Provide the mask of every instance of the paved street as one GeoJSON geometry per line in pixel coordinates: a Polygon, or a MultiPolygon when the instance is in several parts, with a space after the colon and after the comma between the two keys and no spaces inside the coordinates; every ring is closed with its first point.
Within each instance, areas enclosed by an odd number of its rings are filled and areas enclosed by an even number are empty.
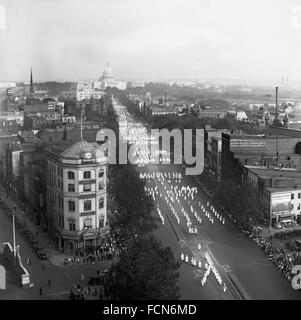
{"type": "MultiPolygon", "coordinates": [[[[25,238],[17,230],[16,235],[16,244],[20,246],[20,252],[24,266],[25,266],[30,274],[31,280],[33,287],[28,289],[22,289],[15,282],[7,284],[7,290],[0,291],[0,300],[3,299],[69,299],[70,290],[77,294],[76,286],[79,285],[87,286],[87,282],[90,276],[96,276],[96,270],[98,269],[102,271],[107,268],[108,264],[107,262],[101,262],[93,264],[87,264],[60,266],[54,265],[47,260],[40,260],[25,238]],[[27,258],[31,259],[31,265],[26,264],[27,258]],[[43,291],[43,295],[40,297],[39,290],[41,287],[43,291]],[[48,280],[51,280],[51,287],[48,286],[48,280]],[[84,279],[82,282],[82,275],[84,275],[84,279]],[[44,272],[42,267],[44,264],[44,272]]],[[[0,243],[9,242],[13,245],[12,227],[12,223],[2,210],[0,210],[0,243]]],[[[85,297],[88,299],[92,297],[85,297]]]]}
{"type": "MultiPolygon", "coordinates": [[[[137,167],[139,172],[152,174],[161,172],[166,174],[181,173],[183,177],[179,183],[167,178],[163,184],[156,178],[147,180],[147,186],[153,193],[155,189],[157,193],[155,201],[164,217],[165,224],[154,232],[165,246],[170,246],[179,259],[182,252],[189,255],[189,258],[194,257],[204,262],[204,255],[207,251],[213,260],[216,268],[229,289],[225,293],[211,272],[203,288],[201,282],[205,269],[196,267],[190,264],[183,262],[181,266],[181,274],[179,282],[182,299],[241,299],[240,291],[244,293],[245,298],[256,299],[301,299],[301,293],[292,289],[288,281],[279,273],[277,269],[268,259],[264,258],[264,252],[253,241],[237,230],[235,226],[227,218],[225,224],[219,223],[214,217],[215,223],[211,223],[200,210],[200,203],[205,207],[209,201],[212,206],[211,199],[199,188],[193,199],[180,196],[178,201],[171,203],[170,196],[177,184],[179,189],[183,186],[198,187],[192,177],[184,175],[180,166],[170,165],[148,165],[141,167],[137,167]],[[198,230],[197,234],[189,234],[182,211],[189,212],[191,204],[202,218],[202,224],[198,223],[193,215],[189,215],[191,220],[198,230]],[[173,206],[180,218],[180,223],[178,223],[170,207],[173,206]],[[196,248],[200,242],[202,250],[196,248]]],[[[124,120],[126,114],[127,120],[131,127],[135,123],[121,105],[114,108],[122,114],[124,120]]]]}
{"type": "MultiPolygon", "coordinates": [[[[172,216],[169,223],[163,226],[156,232],[157,235],[164,244],[172,247],[175,253],[179,258],[181,250],[181,240],[191,248],[200,241],[206,244],[219,266],[219,270],[223,271],[224,277],[228,274],[234,274],[252,299],[301,299],[301,293],[292,289],[288,281],[279,273],[277,269],[264,255],[263,251],[250,239],[246,239],[245,235],[237,230],[237,228],[227,219],[225,225],[218,223],[211,224],[204,218],[198,234],[190,237],[180,232],[185,226],[180,227],[172,216]]],[[[189,280],[188,271],[190,268],[190,276],[193,277],[196,271],[195,267],[184,264],[184,269],[180,281],[183,299],[190,299],[196,296],[204,296],[200,291],[204,290],[194,281],[189,280]]],[[[205,203],[210,200],[208,196],[200,188],[198,194],[192,202],[195,207],[199,201],[205,203]]],[[[180,167],[161,165],[159,171],[176,171],[181,172],[180,167]]],[[[184,177],[183,183],[192,186],[197,186],[191,177],[184,177]]],[[[210,298],[221,298],[216,295],[216,288],[210,292],[210,298]]],[[[170,215],[169,208],[166,207],[166,215],[170,215]]],[[[162,198],[160,205],[164,206],[162,198]]]]}

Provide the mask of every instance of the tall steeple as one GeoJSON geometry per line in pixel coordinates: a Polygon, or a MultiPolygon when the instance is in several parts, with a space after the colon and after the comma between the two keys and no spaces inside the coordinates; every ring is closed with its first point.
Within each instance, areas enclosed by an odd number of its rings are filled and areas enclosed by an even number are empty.
{"type": "Polygon", "coordinates": [[[32,98],[34,94],[34,90],[33,79],[32,73],[32,69],[31,67],[30,78],[30,85],[29,92],[29,96],[32,98]]]}

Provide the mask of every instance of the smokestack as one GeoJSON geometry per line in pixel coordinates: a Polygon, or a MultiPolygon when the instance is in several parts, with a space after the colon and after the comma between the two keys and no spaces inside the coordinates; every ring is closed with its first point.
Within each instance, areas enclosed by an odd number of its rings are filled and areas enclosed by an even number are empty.
{"type": "Polygon", "coordinates": [[[167,107],[166,100],[167,102],[167,94],[165,90],[165,107],[167,107]]]}
{"type": "Polygon", "coordinates": [[[278,87],[276,87],[276,107],[275,111],[276,111],[275,115],[275,119],[278,119],[278,87]]]}

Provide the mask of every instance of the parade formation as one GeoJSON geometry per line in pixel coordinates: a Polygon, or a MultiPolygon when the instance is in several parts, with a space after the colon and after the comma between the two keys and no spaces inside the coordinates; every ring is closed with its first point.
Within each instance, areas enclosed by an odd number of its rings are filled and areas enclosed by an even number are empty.
{"type": "MultiPolygon", "coordinates": [[[[139,167],[139,176],[145,183],[145,191],[153,200],[156,204],[155,212],[158,216],[162,227],[166,227],[167,223],[178,225],[178,228],[174,228],[179,238],[189,245],[184,248],[180,248],[180,258],[182,262],[197,268],[200,280],[200,285],[204,286],[212,273],[211,281],[215,282],[215,289],[224,294],[227,289],[226,282],[222,279],[221,270],[219,273],[220,266],[216,267],[211,251],[206,243],[199,237],[202,232],[202,225],[206,223],[213,226],[215,223],[225,224],[225,217],[208,201],[202,201],[198,195],[198,188],[185,183],[183,173],[175,171],[170,171],[170,165],[160,167],[153,165],[153,161],[149,146],[154,143],[153,139],[149,136],[146,128],[140,123],[133,120],[124,107],[120,106],[115,103],[115,109],[119,119],[121,138],[125,141],[134,146],[132,156],[137,158],[136,163],[139,167]]],[[[164,158],[170,155],[162,150],[160,159],[169,162],[164,158]]]]}

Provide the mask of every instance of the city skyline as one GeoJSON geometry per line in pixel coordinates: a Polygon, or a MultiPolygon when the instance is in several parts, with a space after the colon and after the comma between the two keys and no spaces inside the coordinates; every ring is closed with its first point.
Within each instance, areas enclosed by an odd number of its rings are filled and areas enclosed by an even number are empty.
{"type": "Polygon", "coordinates": [[[215,1],[163,1],[102,1],[48,1],[26,0],[21,2],[1,0],[0,6],[5,9],[5,22],[0,30],[0,81],[28,81],[30,67],[34,68],[34,81],[74,80],[97,79],[101,75],[107,61],[109,60],[118,79],[253,79],[280,79],[287,76],[291,80],[301,81],[301,77],[298,71],[301,67],[301,63],[298,58],[301,52],[300,29],[298,23],[299,5],[294,1],[280,1],[276,4],[270,0],[260,1],[244,1],[232,0],[222,3],[215,1]]]}

